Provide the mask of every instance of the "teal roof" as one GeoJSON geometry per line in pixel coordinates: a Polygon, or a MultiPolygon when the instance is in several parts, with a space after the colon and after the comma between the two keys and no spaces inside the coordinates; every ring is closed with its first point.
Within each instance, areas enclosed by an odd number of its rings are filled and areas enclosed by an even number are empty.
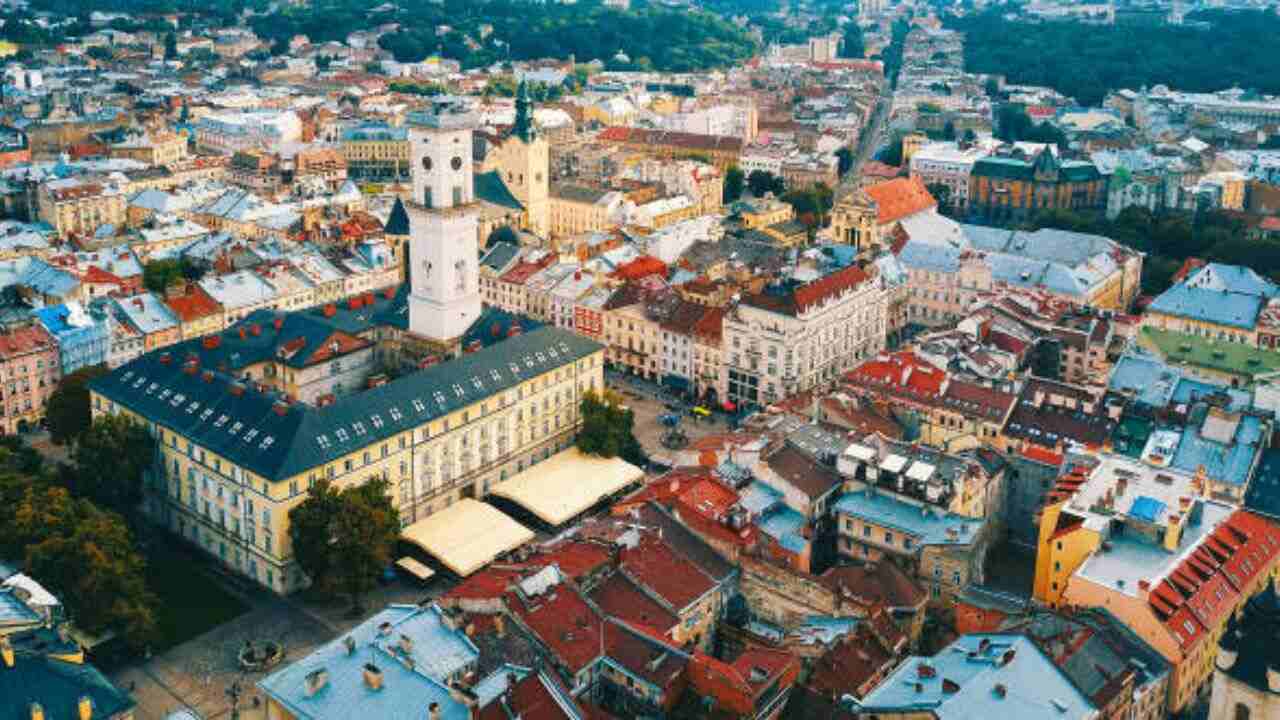
{"type": "Polygon", "coordinates": [[[202,361],[199,367],[213,371],[207,375],[182,371],[189,353],[202,358],[203,345],[196,340],[144,355],[91,382],[92,389],[115,403],[164,426],[268,480],[280,480],[300,474],[518,385],[529,377],[568,365],[603,348],[597,343],[560,328],[543,327],[365,391],[339,398],[334,404],[321,408],[295,403],[280,408],[278,394],[247,388],[238,394],[230,391],[240,386],[233,377],[202,361]]]}
{"type": "Polygon", "coordinates": [[[384,234],[388,235],[403,236],[408,236],[410,232],[408,215],[401,200],[398,196],[385,226],[384,227],[384,234]]]}
{"type": "Polygon", "coordinates": [[[497,171],[492,171],[485,173],[479,173],[474,176],[473,189],[475,198],[489,203],[518,210],[525,209],[522,204],[509,190],[497,171]]]}
{"type": "MultiPolygon", "coordinates": [[[[136,705],[126,692],[115,686],[99,671],[91,665],[61,661],[47,656],[41,652],[28,652],[15,641],[15,663],[11,669],[0,664],[0,720],[31,720],[31,704],[39,703],[47,719],[79,717],[78,706],[80,699],[86,697],[90,700],[95,718],[111,718],[131,710],[136,705]]],[[[13,639],[20,640],[21,634],[13,639]]]]}

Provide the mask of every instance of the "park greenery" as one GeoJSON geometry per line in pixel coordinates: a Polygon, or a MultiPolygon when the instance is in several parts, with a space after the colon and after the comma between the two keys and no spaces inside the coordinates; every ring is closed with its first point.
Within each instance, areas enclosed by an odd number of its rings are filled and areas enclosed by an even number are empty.
{"type": "Polygon", "coordinates": [[[389,483],[383,478],[372,478],[361,484],[341,489],[322,479],[311,488],[305,500],[289,511],[290,523],[289,533],[295,557],[303,570],[311,580],[313,589],[326,596],[347,596],[354,611],[364,612],[361,603],[363,595],[373,588],[382,572],[389,567],[400,527],[399,514],[389,494],[389,483]]]}
{"type": "Polygon", "coordinates": [[[1280,93],[1280,74],[1275,72],[1275,39],[1280,33],[1280,18],[1269,12],[1202,11],[1190,17],[1210,25],[1163,26],[1153,33],[1150,27],[1123,23],[1103,25],[1074,22],[1036,23],[1006,19],[1007,8],[1001,6],[963,17],[947,16],[946,26],[965,32],[965,69],[971,72],[1004,75],[1009,83],[1049,86],[1085,105],[1099,105],[1109,91],[1126,88],[1135,89],[1162,84],[1184,91],[1211,92],[1235,86],[1268,94],[1280,93]]]}
{"type": "Polygon", "coordinates": [[[327,0],[303,6],[290,6],[250,19],[250,26],[280,54],[294,35],[304,35],[313,42],[341,41],[352,31],[369,29],[388,22],[399,22],[400,30],[382,37],[379,44],[401,62],[417,62],[433,55],[458,60],[466,68],[483,67],[502,62],[549,57],[574,58],[581,62],[599,60],[619,69],[652,69],[677,72],[729,66],[750,56],[756,49],[755,41],[734,25],[710,13],[671,10],[638,1],[629,11],[606,7],[598,0],[584,0],[573,5],[524,3],[511,0],[445,0],[439,3],[413,3],[389,13],[371,13],[368,4],[348,0],[327,0]],[[628,61],[613,60],[621,52],[628,61]]]}

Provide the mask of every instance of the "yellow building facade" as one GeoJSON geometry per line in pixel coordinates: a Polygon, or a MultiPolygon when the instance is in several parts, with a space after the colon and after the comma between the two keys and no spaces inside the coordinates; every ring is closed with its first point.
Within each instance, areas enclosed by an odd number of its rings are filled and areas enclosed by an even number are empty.
{"type": "Polygon", "coordinates": [[[308,489],[323,477],[339,489],[364,483],[376,477],[386,479],[404,527],[462,499],[484,497],[491,486],[570,445],[581,422],[577,408],[585,392],[603,390],[603,347],[560,329],[543,328],[469,355],[466,367],[493,366],[472,376],[460,363],[448,362],[405,376],[385,386],[349,396],[324,409],[274,402],[253,384],[231,383],[204,369],[175,366],[186,347],[144,356],[95,383],[90,395],[93,416],[124,415],[146,426],[159,443],[157,462],[146,483],[146,510],[152,518],[206,551],[226,568],[280,594],[304,588],[309,582],[294,559],[289,537],[289,511],[306,499],[308,489]],[[271,453],[276,442],[284,444],[273,452],[315,458],[298,464],[287,460],[273,478],[249,461],[256,452],[271,453]],[[261,425],[289,417],[300,412],[303,431],[278,439],[261,425]],[[344,414],[352,420],[332,429],[323,418],[344,414]],[[236,409],[271,408],[265,419],[251,411],[239,416],[236,409]]]}

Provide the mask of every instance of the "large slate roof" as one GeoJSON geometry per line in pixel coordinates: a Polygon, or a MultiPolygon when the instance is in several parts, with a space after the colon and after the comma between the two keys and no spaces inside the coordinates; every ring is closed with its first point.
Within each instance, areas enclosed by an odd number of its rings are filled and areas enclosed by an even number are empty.
{"type": "Polygon", "coordinates": [[[513,387],[529,377],[569,364],[602,348],[599,344],[560,328],[543,327],[365,391],[340,398],[333,404],[322,408],[295,403],[282,406],[280,394],[248,387],[205,363],[192,370],[186,365],[189,351],[200,355],[193,342],[146,354],[92,382],[91,388],[115,403],[171,429],[195,443],[268,480],[280,480],[297,475],[513,387]]]}

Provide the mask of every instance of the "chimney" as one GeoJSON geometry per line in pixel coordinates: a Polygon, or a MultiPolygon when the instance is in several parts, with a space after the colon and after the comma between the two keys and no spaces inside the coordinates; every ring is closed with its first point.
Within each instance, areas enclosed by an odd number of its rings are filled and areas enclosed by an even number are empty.
{"type": "Polygon", "coordinates": [[[494,619],[494,624],[497,636],[501,638],[505,637],[506,632],[505,625],[505,617],[501,614],[497,614],[494,619]]]}
{"type": "Polygon", "coordinates": [[[363,668],[363,677],[365,685],[371,690],[376,691],[381,690],[383,682],[383,675],[381,670],[375,665],[371,663],[366,663],[363,668]]]}
{"type": "Polygon", "coordinates": [[[203,347],[207,349],[215,349],[220,346],[221,336],[217,334],[206,336],[203,340],[203,347]]]}
{"type": "Polygon", "coordinates": [[[398,646],[399,650],[406,654],[412,653],[413,649],[413,639],[406,634],[400,634],[398,642],[398,646]]]}
{"type": "Polygon", "coordinates": [[[289,407],[288,403],[281,401],[276,401],[273,405],[273,410],[277,415],[282,417],[287,415],[289,407]]]}
{"type": "Polygon", "coordinates": [[[1272,693],[1280,694],[1280,665],[1274,664],[1269,664],[1266,671],[1266,675],[1268,688],[1272,693]]]}
{"type": "Polygon", "coordinates": [[[343,639],[343,643],[347,654],[349,656],[353,655],[355,651],[355,642],[353,638],[348,636],[343,639]]]}
{"type": "Polygon", "coordinates": [[[283,323],[283,317],[275,317],[272,323],[275,330],[278,331],[282,329],[283,323]]]}
{"type": "Polygon", "coordinates": [[[333,317],[336,313],[336,306],[331,303],[325,305],[323,309],[323,313],[324,317],[333,317]]]}
{"type": "Polygon", "coordinates": [[[442,712],[438,702],[432,702],[429,706],[428,713],[429,711],[429,720],[441,720],[442,712]]]}
{"type": "Polygon", "coordinates": [[[253,323],[250,327],[251,334],[256,337],[261,335],[262,330],[261,325],[257,323],[253,323]]]}
{"type": "Polygon", "coordinates": [[[45,716],[43,708],[41,704],[37,702],[33,702],[30,706],[30,720],[45,720],[45,716]]]}
{"type": "Polygon", "coordinates": [[[307,697],[312,697],[326,686],[328,681],[328,670],[322,667],[307,674],[304,679],[305,687],[305,693],[307,697]]]}
{"type": "Polygon", "coordinates": [[[0,636],[0,655],[6,668],[12,668],[15,664],[15,654],[7,636],[0,636]]]}
{"type": "Polygon", "coordinates": [[[78,711],[78,720],[90,720],[93,716],[93,704],[91,699],[87,696],[82,696],[79,700],[77,705],[78,711]]]}
{"type": "Polygon", "coordinates": [[[997,684],[993,687],[993,691],[997,698],[1002,698],[1006,697],[1007,693],[1007,687],[1003,684],[997,684]]]}

